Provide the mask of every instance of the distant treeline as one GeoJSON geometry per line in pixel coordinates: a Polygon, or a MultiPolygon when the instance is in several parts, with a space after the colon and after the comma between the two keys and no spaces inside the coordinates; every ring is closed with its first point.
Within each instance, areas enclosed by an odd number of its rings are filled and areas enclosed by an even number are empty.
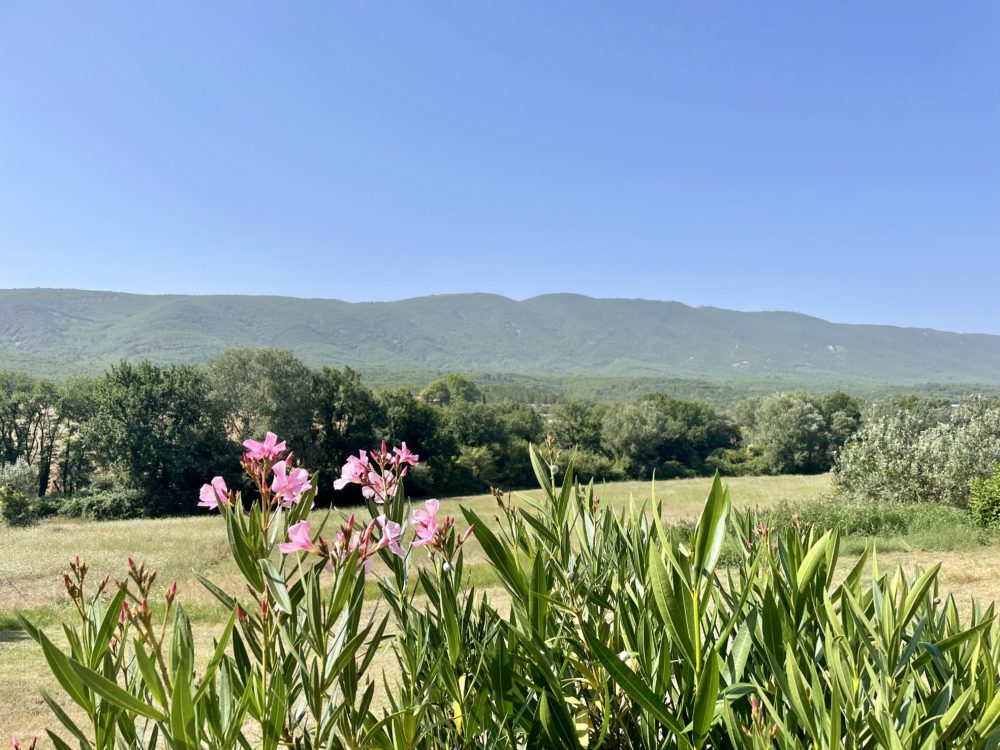
{"type": "Polygon", "coordinates": [[[537,391],[516,383],[479,383],[459,374],[447,374],[421,389],[368,387],[351,368],[311,370],[287,350],[229,350],[200,367],[120,363],[98,377],[75,377],[58,384],[13,373],[0,373],[0,463],[29,465],[48,507],[96,516],[173,514],[191,511],[200,484],[219,473],[233,486],[232,465],[243,440],[274,430],[295,451],[297,463],[321,472],[320,501],[343,504],[359,501],[347,491],[334,493],[331,483],[348,455],[385,441],[404,442],[422,458],[409,486],[416,495],[451,495],[533,485],[527,443],[548,443],[552,460],[563,465],[573,455],[580,474],[602,480],[665,478],[709,474],[827,472],[847,439],[860,428],[862,400],[840,392],[817,397],[801,392],[748,398],[726,412],[707,403],[655,393],[617,402],[541,399],[537,391]]]}

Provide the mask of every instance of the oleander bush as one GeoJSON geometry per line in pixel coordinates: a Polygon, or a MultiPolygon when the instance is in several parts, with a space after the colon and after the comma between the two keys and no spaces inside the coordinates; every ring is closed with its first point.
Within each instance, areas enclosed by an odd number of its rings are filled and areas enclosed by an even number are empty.
{"type": "Polygon", "coordinates": [[[22,626],[40,645],[56,680],[86,719],[77,723],[47,694],[57,724],[48,734],[57,748],[355,748],[996,748],[1000,742],[1000,655],[993,607],[976,606],[963,619],[953,599],[939,590],[938,566],[911,576],[879,567],[871,551],[838,571],[839,532],[818,530],[801,521],[774,528],[754,513],[733,513],[728,491],[717,477],[700,518],[688,534],[664,529],[657,501],[618,513],[601,503],[592,483],[584,487],[533,446],[528,454],[544,499],[519,498],[496,491],[496,519],[487,520],[463,508],[463,523],[442,515],[434,499],[412,508],[402,486],[418,458],[403,446],[360,453],[347,461],[336,486],[358,485],[366,508],[335,528],[313,527],[309,514],[319,478],[297,465],[285,445],[269,434],[264,441],[247,441],[242,466],[255,493],[245,497],[217,477],[202,488],[199,506],[219,511],[221,526],[246,588],[227,591],[203,579],[228,614],[209,655],[197,655],[181,592],[157,581],[155,572],[130,559],[123,581],[93,583],[86,564],[75,558],[64,580],[78,620],[57,640],[25,620],[22,626]],[[471,532],[502,583],[502,591],[478,591],[467,581],[464,553],[471,532]],[[365,598],[366,581],[375,580],[379,596],[365,598]]]}

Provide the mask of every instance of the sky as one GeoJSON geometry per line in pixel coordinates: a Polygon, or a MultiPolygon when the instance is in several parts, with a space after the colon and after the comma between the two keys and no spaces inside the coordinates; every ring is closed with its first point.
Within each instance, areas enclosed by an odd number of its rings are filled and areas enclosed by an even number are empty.
{"type": "Polygon", "coordinates": [[[836,320],[1000,333],[1000,3],[884,0],[729,2],[388,1],[88,3],[7,0],[0,5],[0,287],[68,287],[151,293],[236,293],[375,300],[458,292],[493,292],[519,299],[550,292],[659,299],[748,310],[787,309],[836,320]]]}

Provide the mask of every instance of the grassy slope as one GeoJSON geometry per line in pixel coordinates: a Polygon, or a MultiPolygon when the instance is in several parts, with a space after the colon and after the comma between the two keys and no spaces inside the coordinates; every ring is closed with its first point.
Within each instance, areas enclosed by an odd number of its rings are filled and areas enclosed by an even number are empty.
{"type": "Polygon", "coordinates": [[[519,302],[495,295],[475,294],[426,297],[395,302],[350,304],[333,300],[227,296],[146,296],[72,290],[0,290],[0,365],[50,374],[100,370],[120,359],[148,358],[163,362],[199,362],[230,346],[278,346],[294,349],[309,365],[346,364],[372,370],[437,372],[450,370],[589,377],[674,378],[725,381],[781,379],[795,384],[843,382],[913,384],[929,382],[1000,384],[1000,337],[877,326],[841,325],[794,313],[771,312],[749,313],[640,300],[593,299],[576,295],[547,295],[519,302]]]}

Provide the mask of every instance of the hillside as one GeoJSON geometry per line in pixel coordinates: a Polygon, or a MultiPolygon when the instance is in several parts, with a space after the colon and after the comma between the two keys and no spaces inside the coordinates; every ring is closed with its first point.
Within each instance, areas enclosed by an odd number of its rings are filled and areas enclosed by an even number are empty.
{"type": "Polygon", "coordinates": [[[684,378],[718,381],[778,379],[794,382],[831,382],[915,384],[927,382],[1000,384],[1000,336],[869,325],[845,325],[790,312],[742,312],[670,302],[591,298],[563,293],[520,301],[487,294],[444,295],[378,303],[348,303],[335,300],[247,296],[140,295],[78,290],[22,289],[0,291],[0,367],[56,376],[77,372],[96,372],[122,359],[195,364],[227,348],[262,346],[293,349],[308,365],[349,365],[367,370],[436,372],[454,370],[542,376],[684,378]]]}

